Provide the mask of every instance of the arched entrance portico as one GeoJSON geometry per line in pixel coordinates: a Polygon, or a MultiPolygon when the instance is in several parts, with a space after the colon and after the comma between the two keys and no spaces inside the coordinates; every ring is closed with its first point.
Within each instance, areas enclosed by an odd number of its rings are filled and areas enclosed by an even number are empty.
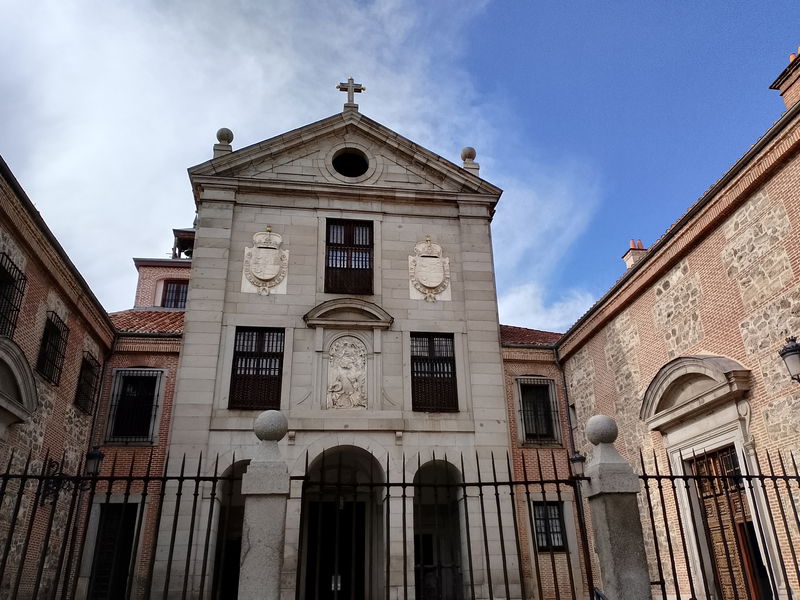
{"type": "Polygon", "coordinates": [[[309,466],[303,485],[300,540],[301,546],[297,582],[299,599],[318,600],[364,600],[381,596],[379,590],[383,589],[383,514],[384,472],[377,460],[368,451],[352,446],[340,446],[324,452],[309,466]]]}

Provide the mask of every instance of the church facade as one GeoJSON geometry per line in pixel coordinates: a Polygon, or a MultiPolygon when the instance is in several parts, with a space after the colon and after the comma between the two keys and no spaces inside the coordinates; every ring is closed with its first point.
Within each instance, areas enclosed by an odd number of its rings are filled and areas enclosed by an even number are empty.
{"type": "MultiPolygon", "coordinates": [[[[324,483],[336,473],[353,481],[413,480],[426,475],[459,482],[458,456],[468,456],[470,464],[506,454],[508,440],[489,221],[502,191],[480,178],[472,150],[466,149],[462,167],[445,160],[362,115],[350,101],[342,113],[253,146],[232,152],[229,132],[221,129],[214,159],[189,170],[197,205],[197,223],[170,442],[171,456],[220,456],[220,463],[243,469],[258,447],[252,431],[254,410],[276,409],[288,416],[290,429],[282,447],[291,475],[307,475],[323,482],[315,495],[293,485],[287,513],[284,592],[288,596],[314,597],[335,587],[376,598],[386,586],[401,586],[404,573],[386,572],[385,562],[399,557],[403,550],[397,546],[363,555],[364,567],[325,575],[326,556],[349,556],[351,546],[384,548],[384,523],[399,529],[404,518],[414,521],[410,503],[407,515],[389,515],[378,498],[338,497],[356,507],[346,517],[354,537],[326,535],[336,508],[326,494],[324,483]]],[[[219,572],[221,590],[235,585],[235,576],[219,572]]],[[[459,531],[463,523],[439,523],[440,531],[459,531]]],[[[220,532],[224,538],[236,548],[235,533],[220,532]]]]}

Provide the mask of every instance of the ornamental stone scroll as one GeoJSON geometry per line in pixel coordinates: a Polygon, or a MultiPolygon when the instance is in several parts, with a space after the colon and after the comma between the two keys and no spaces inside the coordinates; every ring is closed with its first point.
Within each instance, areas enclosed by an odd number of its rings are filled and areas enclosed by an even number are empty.
{"type": "Polygon", "coordinates": [[[279,294],[286,294],[288,269],[289,251],[281,248],[282,242],[282,236],[271,231],[271,227],[267,227],[265,231],[257,233],[253,236],[253,247],[245,247],[241,291],[245,293],[256,293],[260,295],[279,294]]]}
{"type": "Polygon", "coordinates": [[[449,257],[444,257],[442,246],[432,241],[430,236],[426,236],[425,240],[416,244],[414,250],[414,255],[409,257],[409,288],[410,298],[416,300],[424,300],[428,302],[445,301],[451,301],[449,257]]]}

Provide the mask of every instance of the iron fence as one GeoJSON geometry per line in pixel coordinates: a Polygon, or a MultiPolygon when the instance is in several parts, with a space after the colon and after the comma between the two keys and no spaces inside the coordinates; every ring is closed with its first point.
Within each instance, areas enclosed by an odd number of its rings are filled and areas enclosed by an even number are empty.
{"type": "Polygon", "coordinates": [[[757,600],[795,597],[800,587],[800,517],[800,476],[795,455],[781,452],[741,455],[732,445],[715,451],[672,456],[668,461],[640,456],[642,491],[640,497],[654,597],[682,599],[757,600]]]}
{"type": "MultiPolygon", "coordinates": [[[[365,451],[358,455],[327,450],[294,479],[290,501],[297,510],[288,510],[284,588],[294,579],[297,599],[490,599],[535,598],[561,600],[585,598],[593,587],[578,487],[567,462],[554,452],[542,453],[539,460],[525,460],[513,467],[509,457],[438,458],[397,473],[365,451]]],[[[92,477],[66,474],[75,467],[67,456],[39,458],[12,456],[0,474],[0,598],[72,599],[235,598],[244,525],[241,481],[247,462],[234,459],[228,464],[185,457],[166,473],[167,459],[139,449],[124,449],[106,458],[103,474],[92,477]]]]}
{"type": "Polygon", "coordinates": [[[503,459],[458,456],[454,461],[444,456],[407,468],[400,473],[390,471],[390,464],[380,465],[371,454],[352,448],[344,452],[337,448],[324,453],[305,468],[305,475],[292,477],[302,485],[295,585],[297,599],[352,600],[390,598],[423,600],[530,599],[585,599],[594,588],[578,486],[566,457],[545,451],[529,462],[524,456],[514,469],[508,455],[503,459]]]}
{"type": "Polygon", "coordinates": [[[184,457],[176,474],[166,475],[151,453],[129,453],[110,457],[109,475],[81,476],[64,474],[65,455],[59,461],[46,456],[41,460],[11,455],[0,477],[0,599],[90,599],[206,598],[210,589],[219,598],[209,584],[215,563],[225,559],[222,548],[215,557],[214,531],[219,522],[214,508],[233,494],[241,475],[220,475],[218,460],[210,465],[203,464],[203,458],[190,462],[184,457]],[[211,475],[202,475],[203,469],[210,469],[211,475]]]}

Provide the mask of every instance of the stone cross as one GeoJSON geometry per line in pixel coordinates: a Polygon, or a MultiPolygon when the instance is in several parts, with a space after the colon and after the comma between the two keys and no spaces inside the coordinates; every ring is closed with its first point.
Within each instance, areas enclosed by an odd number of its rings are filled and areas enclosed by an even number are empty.
{"type": "Polygon", "coordinates": [[[347,105],[354,105],[354,93],[360,93],[366,91],[365,87],[358,83],[354,83],[354,79],[351,77],[349,77],[346,83],[340,83],[335,87],[340,91],[347,92],[347,105]]]}

